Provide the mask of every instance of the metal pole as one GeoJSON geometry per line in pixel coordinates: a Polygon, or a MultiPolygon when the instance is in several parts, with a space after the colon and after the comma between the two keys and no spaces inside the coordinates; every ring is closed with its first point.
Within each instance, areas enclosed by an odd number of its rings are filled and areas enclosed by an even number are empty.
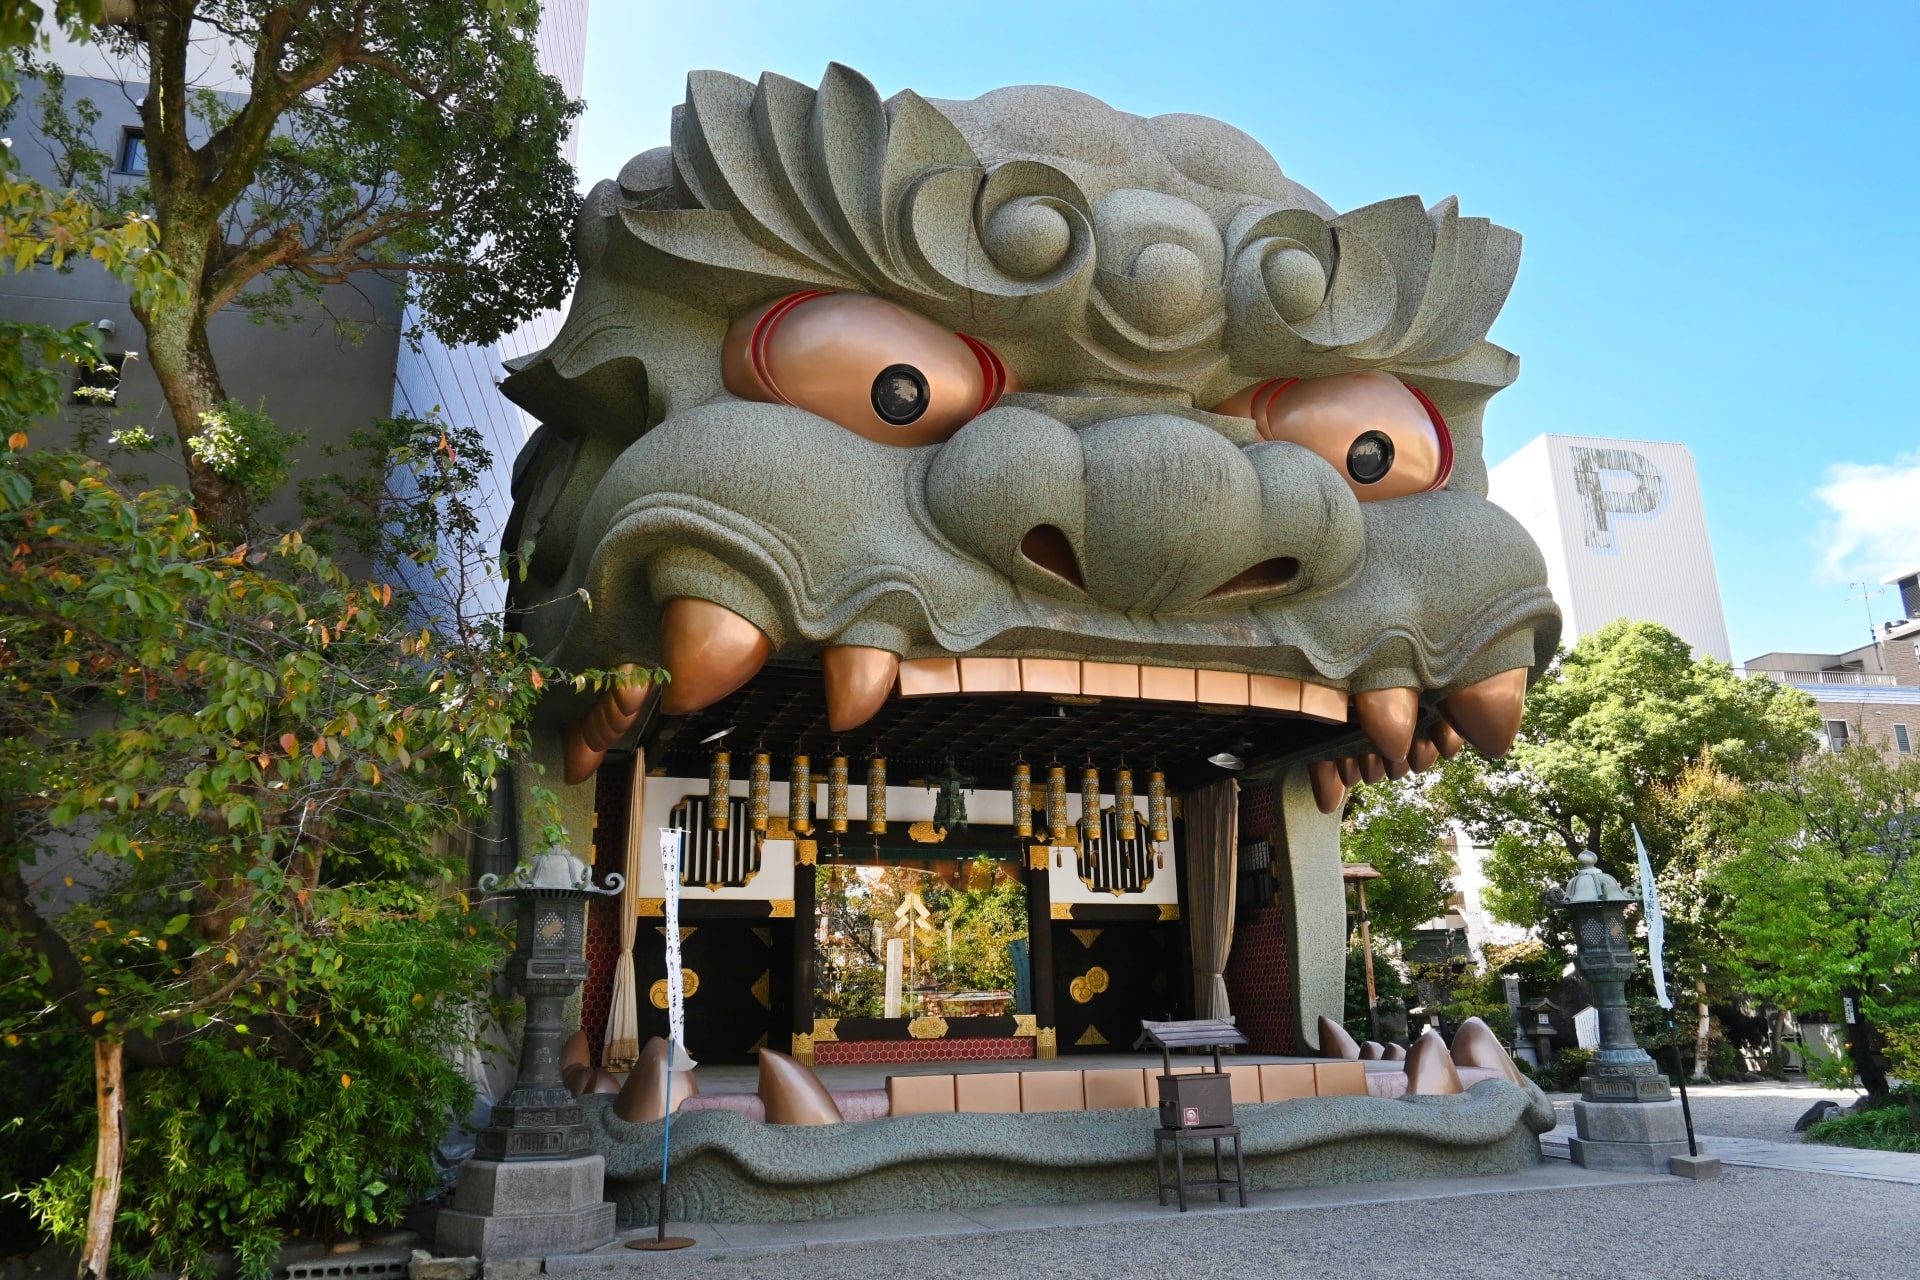
{"type": "Polygon", "coordinates": [[[668,1175],[672,1105],[674,1042],[670,1034],[667,1053],[663,1067],[664,1085],[663,1089],[664,1111],[662,1166],[659,1194],[656,1241],[664,1245],[666,1238],[668,1175]]]}
{"type": "Polygon", "coordinates": [[[1368,1003],[1369,1037],[1377,1043],[1380,1039],[1373,958],[1371,948],[1370,919],[1366,898],[1365,880],[1356,880],[1363,951],[1363,959],[1368,1003]]]}
{"type": "MultiPolygon", "coordinates": [[[[1678,1042],[1676,1037],[1671,1045],[1675,1074],[1678,1084],[1689,1148],[1689,1155],[1697,1157],[1699,1153],[1686,1085],[1686,1076],[1678,1042]]],[[[1669,1030],[1677,1035],[1677,1025],[1669,1009],[1669,1030]]]]}

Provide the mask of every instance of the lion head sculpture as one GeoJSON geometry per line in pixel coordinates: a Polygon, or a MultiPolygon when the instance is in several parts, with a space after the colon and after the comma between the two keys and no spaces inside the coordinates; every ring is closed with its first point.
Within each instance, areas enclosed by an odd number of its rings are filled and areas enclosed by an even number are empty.
{"type": "MultiPolygon", "coordinates": [[[[816,90],[782,77],[694,73],[667,146],[641,154],[588,195],[575,234],[581,283],[555,342],[513,366],[504,390],[544,423],[517,465],[508,546],[528,553],[514,602],[536,649],[573,668],[641,662],[671,671],[662,710],[684,715],[729,695],[769,661],[818,665],[833,731],[851,731],[894,694],[973,692],[962,658],[1081,663],[1079,695],[1155,697],[1173,680],[1186,697],[1340,724],[1352,706],[1368,742],[1347,750],[1349,775],[1369,756],[1389,772],[1458,741],[1439,717],[1486,750],[1505,750],[1528,678],[1552,656],[1560,628],[1540,554],[1520,526],[1486,500],[1480,421],[1487,399],[1515,378],[1517,359],[1485,339],[1515,277],[1521,240],[1510,230],[1407,196],[1336,214],[1238,129],[1197,115],[1133,116],[1069,89],[1018,86],[963,103],[879,95],[864,77],[836,64],[816,90]]],[[[1342,764],[1317,740],[1330,793],[1342,764]]]]}

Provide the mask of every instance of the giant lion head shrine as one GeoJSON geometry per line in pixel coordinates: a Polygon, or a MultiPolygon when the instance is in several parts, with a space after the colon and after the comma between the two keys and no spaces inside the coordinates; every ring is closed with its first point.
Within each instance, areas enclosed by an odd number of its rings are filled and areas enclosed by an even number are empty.
{"type": "Polygon", "coordinates": [[[591,189],[574,233],[580,283],[555,341],[513,365],[503,389],[543,424],[517,465],[507,547],[526,556],[509,607],[535,653],[565,669],[663,668],[668,678],[597,693],[554,689],[535,729],[539,762],[501,802],[511,865],[542,853],[515,815],[537,785],[558,791],[575,854],[626,883],[587,908],[582,994],[567,1006],[561,1139],[532,1158],[604,1164],[605,1194],[625,1226],[655,1221],[664,1117],[673,1110],[669,1218],[742,1220],[1152,1195],[1169,1081],[1214,1070],[1207,1053],[1163,1057],[1156,1040],[1228,1038],[1221,1076],[1247,1186],[1266,1187],[1514,1169],[1536,1162],[1553,1110],[1477,1022],[1454,1041],[1357,1045],[1341,1027],[1350,918],[1338,837],[1346,789],[1468,749],[1503,754],[1561,631],[1537,546],[1486,494],[1481,417],[1519,362],[1486,338],[1520,265],[1520,235],[1444,200],[1405,196],[1339,212],[1290,177],[1260,143],[1227,123],[1193,115],[1132,116],[1065,87],[1008,87],[967,102],[880,95],[860,73],[833,65],[819,84],[696,72],[660,146],[591,189]],[[702,1069],[667,1086],[663,837],[674,850],[687,1049],[702,1069]]]}

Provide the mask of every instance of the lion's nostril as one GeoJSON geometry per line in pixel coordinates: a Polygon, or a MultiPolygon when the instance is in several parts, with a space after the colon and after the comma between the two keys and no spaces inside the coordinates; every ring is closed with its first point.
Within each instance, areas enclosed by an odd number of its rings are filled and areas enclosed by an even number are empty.
{"type": "Polygon", "coordinates": [[[1298,576],[1300,569],[1299,561],[1292,557],[1277,557],[1260,562],[1236,575],[1210,592],[1207,598],[1212,599],[1277,590],[1291,584],[1298,576]]]}
{"type": "Polygon", "coordinates": [[[1065,533],[1053,525],[1042,524],[1034,527],[1024,535],[1020,544],[1020,552],[1029,562],[1083,590],[1085,583],[1073,548],[1065,533]]]}

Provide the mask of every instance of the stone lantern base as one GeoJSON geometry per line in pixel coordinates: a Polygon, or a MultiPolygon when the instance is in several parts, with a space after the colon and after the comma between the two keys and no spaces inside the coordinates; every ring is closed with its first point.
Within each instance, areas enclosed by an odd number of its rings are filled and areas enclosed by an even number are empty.
{"type": "Polygon", "coordinates": [[[1673,1098],[1670,1086],[1651,1061],[1581,1078],[1582,1098],[1574,1103],[1577,1136],[1568,1140],[1571,1162],[1591,1169],[1667,1172],[1671,1158],[1689,1155],[1681,1102],[1673,1098]]]}
{"type": "Polygon", "coordinates": [[[435,1228],[435,1250],[443,1255],[489,1258],[528,1258],[589,1251],[614,1240],[616,1205],[602,1199],[605,1169],[604,1157],[596,1154],[568,1159],[503,1162],[473,1159],[459,1168],[452,1209],[440,1211],[435,1228]]]}

